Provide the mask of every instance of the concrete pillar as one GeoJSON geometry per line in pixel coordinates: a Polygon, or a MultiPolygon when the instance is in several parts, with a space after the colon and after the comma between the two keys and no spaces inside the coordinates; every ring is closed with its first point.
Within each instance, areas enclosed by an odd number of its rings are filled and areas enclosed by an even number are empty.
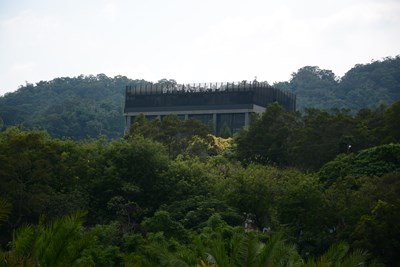
{"type": "Polygon", "coordinates": [[[249,112],[245,112],[245,123],[244,121],[245,125],[245,126],[249,126],[250,120],[249,116],[249,112]]]}
{"type": "Polygon", "coordinates": [[[126,136],[129,132],[129,131],[131,124],[131,116],[127,115],[126,117],[125,115],[125,134],[126,136]]]}
{"type": "Polygon", "coordinates": [[[189,115],[187,113],[186,115],[185,113],[184,118],[185,121],[189,119],[189,115]]]}
{"type": "Polygon", "coordinates": [[[217,114],[215,113],[213,113],[213,132],[215,136],[217,133],[217,114]]]}

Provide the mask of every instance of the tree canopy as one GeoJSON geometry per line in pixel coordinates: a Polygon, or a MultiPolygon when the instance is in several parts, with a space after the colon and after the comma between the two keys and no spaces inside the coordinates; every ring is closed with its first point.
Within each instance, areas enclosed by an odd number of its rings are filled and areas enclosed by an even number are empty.
{"type": "MultiPolygon", "coordinates": [[[[123,76],[109,77],[103,74],[85,76],[56,78],[50,81],[41,81],[34,84],[28,83],[22,86],[15,92],[6,94],[0,97],[0,129],[15,126],[30,130],[34,129],[45,130],[53,137],[61,138],[68,137],[76,140],[80,139],[95,138],[104,135],[109,139],[122,137],[124,130],[123,108],[124,102],[124,90],[126,85],[147,84],[148,81],[138,79],[133,80],[123,76]]],[[[365,108],[374,109],[382,105],[388,106],[400,99],[400,56],[386,58],[366,64],[357,64],[342,77],[338,77],[330,70],[326,70],[316,66],[306,66],[293,73],[289,81],[274,83],[274,87],[292,92],[297,95],[297,109],[302,112],[310,108],[324,109],[330,112],[332,108],[343,109],[350,109],[354,114],[365,108]]],[[[177,84],[174,79],[162,79],[157,82],[163,84],[177,84]]],[[[231,135],[229,129],[224,129],[222,136],[226,137],[231,135]]]]}
{"type": "MultiPolygon", "coordinates": [[[[23,87],[17,92],[0,98],[0,108],[4,126],[0,130],[0,266],[261,266],[397,266],[400,261],[400,188],[399,99],[389,106],[364,107],[355,111],[345,108],[337,108],[330,111],[311,107],[299,112],[288,113],[276,103],[272,103],[263,114],[252,116],[250,125],[232,137],[224,138],[211,135],[207,126],[195,120],[181,121],[177,116],[169,115],[160,120],[147,120],[144,114],[136,117],[128,134],[118,139],[119,128],[110,127],[115,110],[107,104],[109,99],[123,99],[123,92],[114,88],[129,81],[124,77],[97,76],[62,78],[23,87]],[[53,129],[51,118],[62,119],[66,124],[53,129]],[[42,100],[36,103],[34,95],[40,95],[42,100]],[[68,95],[76,97],[76,103],[68,95]],[[103,85],[110,90],[102,91],[103,85]]],[[[332,72],[313,67],[305,67],[291,78],[294,86],[312,103],[320,87],[331,88],[321,95],[328,101],[333,101],[338,89],[353,73],[338,80],[332,72]],[[314,85],[305,83],[301,76],[314,81],[314,85]]],[[[382,64],[396,64],[397,58],[355,67],[355,72],[377,73],[382,64]]],[[[384,79],[393,82],[394,71],[384,79]]],[[[163,79],[159,83],[172,83],[176,81],[163,79]]],[[[394,86],[389,92],[396,97],[394,86]]],[[[374,82],[379,85],[379,74],[374,82]]]]}

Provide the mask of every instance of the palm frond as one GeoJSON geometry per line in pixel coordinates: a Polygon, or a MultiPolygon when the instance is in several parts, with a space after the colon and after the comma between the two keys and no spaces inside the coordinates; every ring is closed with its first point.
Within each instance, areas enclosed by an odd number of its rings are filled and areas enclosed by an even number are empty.
{"type": "Polygon", "coordinates": [[[346,256],[341,265],[341,267],[349,267],[362,266],[366,266],[366,263],[368,259],[368,253],[364,251],[360,250],[355,250],[355,251],[350,254],[351,255],[346,256]]]}
{"type": "Polygon", "coordinates": [[[312,259],[308,260],[306,264],[304,265],[307,267],[330,267],[331,265],[331,263],[326,256],[322,255],[322,256],[316,259],[312,259]]]}
{"type": "Polygon", "coordinates": [[[34,251],[36,236],[36,230],[34,226],[30,225],[20,227],[14,234],[14,239],[12,243],[13,253],[19,257],[28,257],[32,255],[34,251]]]}
{"type": "Polygon", "coordinates": [[[0,198],[0,222],[3,221],[7,221],[8,219],[8,215],[10,214],[12,207],[12,205],[6,200],[2,198],[0,198]]]}
{"type": "Polygon", "coordinates": [[[365,266],[368,258],[368,253],[361,250],[357,250],[349,254],[349,245],[343,242],[339,242],[331,246],[327,252],[323,255],[316,259],[309,260],[305,266],[310,267],[348,267],[365,266]]]}
{"type": "Polygon", "coordinates": [[[225,246],[225,242],[220,235],[209,245],[209,251],[207,254],[207,261],[212,264],[221,267],[226,267],[230,266],[230,258],[225,246]]]}
{"type": "Polygon", "coordinates": [[[82,229],[83,217],[85,216],[85,212],[77,212],[77,213],[57,219],[49,226],[43,229],[37,239],[35,255],[40,263],[44,266],[69,266],[78,258],[83,249],[87,247],[92,237],[90,234],[82,235],[82,229]]]}
{"type": "Polygon", "coordinates": [[[339,267],[344,258],[348,252],[349,250],[349,245],[344,242],[339,242],[337,243],[332,245],[324,255],[331,264],[331,267],[339,267]]]}
{"type": "Polygon", "coordinates": [[[236,233],[232,239],[232,251],[231,255],[232,261],[234,266],[251,266],[255,260],[259,253],[262,246],[258,239],[255,235],[251,234],[247,235],[241,234],[236,233]]]}
{"type": "Polygon", "coordinates": [[[279,232],[271,236],[270,240],[264,245],[258,257],[257,258],[256,265],[254,266],[260,267],[264,267],[275,266],[275,263],[277,259],[279,259],[279,252],[282,246],[286,246],[282,240],[283,233],[279,232]]]}

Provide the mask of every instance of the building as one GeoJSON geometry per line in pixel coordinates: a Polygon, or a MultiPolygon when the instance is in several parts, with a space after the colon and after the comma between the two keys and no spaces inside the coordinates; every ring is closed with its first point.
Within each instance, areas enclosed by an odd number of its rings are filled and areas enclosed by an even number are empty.
{"type": "Polygon", "coordinates": [[[160,118],[168,114],[175,114],[183,120],[190,119],[190,118],[199,120],[206,124],[210,125],[214,133],[218,135],[227,128],[232,134],[236,133],[244,126],[249,125],[250,113],[260,113],[264,112],[267,105],[273,102],[277,102],[283,106],[287,111],[295,111],[296,105],[296,96],[292,93],[279,90],[265,83],[256,82],[222,83],[196,84],[143,84],[132,86],[127,86],[126,90],[124,114],[125,118],[125,134],[129,131],[130,126],[136,116],[142,113],[149,119],[160,118]]]}

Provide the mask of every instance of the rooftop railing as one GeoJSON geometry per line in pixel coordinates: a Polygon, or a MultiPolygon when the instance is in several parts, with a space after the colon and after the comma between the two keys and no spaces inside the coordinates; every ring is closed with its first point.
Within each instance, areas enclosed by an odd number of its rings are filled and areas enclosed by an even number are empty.
{"type": "MultiPolygon", "coordinates": [[[[276,101],[280,103],[289,110],[295,110],[296,95],[290,92],[274,88],[266,82],[259,82],[255,81],[251,82],[245,81],[240,82],[210,83],[179,84],[169,83],[161,83],[153,84],[151,83],[126,86],[126,92],[125,107],[153,105],[177,105],[178,103],[173,95],[185,95],[202,94],[205,98],[203,102],[213,95],[226,94],[232,92],[232,95],[240,94],[241,96],[248,95],[245,91],[251,94],[254,102],[263,105],[276,101]],[[152,100],[149,99],[150,96],[158,97],[152,100]],[[160,100],[165,98],[165,101],[160,100]]],[[[189,103],[194,101],[191,96],[189,103]]]]}
{"type": "Polygon", "coordinates": [[[265,82],[252,82],[242,81],[244,82],[208,83],[200,83],[178,84],[172,84],[168,83],[160,84],[158,83],[154,84],[150,83],[144,84],[139,84],[131,86],[126,86],[126,93],[133,95],[163,94],[190,93],[212,92],[227,91],[246,91],[251,90],[255,88],[267,88],[276,89],[265,82]]]}

